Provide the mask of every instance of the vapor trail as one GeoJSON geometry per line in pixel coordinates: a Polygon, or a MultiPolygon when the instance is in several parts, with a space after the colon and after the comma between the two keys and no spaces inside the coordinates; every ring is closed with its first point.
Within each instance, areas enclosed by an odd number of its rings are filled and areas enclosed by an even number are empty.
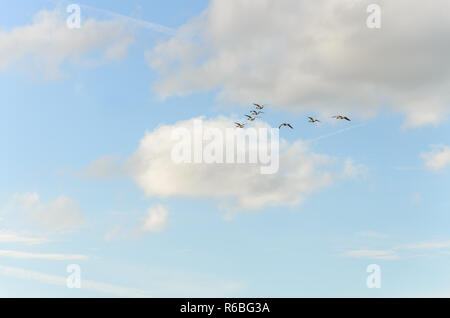
{"type": "Polygon", "coordinates": [[[327,138],[340,134],[353,129],[361,127],[367,125],[364,123],[356,125],[350,127],[344,128],[334,132],[324,135],[314,138],[306,140],[306,142],[312,142],[327,138]]]}
{"type": "Polygon", "coordinates": [[[94,7],[82,4],[81,3],[79,7],[94,11],[106,14],[110,16],[126,20],[142,27],[144,27],[152,30],[158,32],[163,33],[169,35],[174,35],[176,31],[175,30],[175,29],[158,24],[135,18],[108,10],[94,7]]]}

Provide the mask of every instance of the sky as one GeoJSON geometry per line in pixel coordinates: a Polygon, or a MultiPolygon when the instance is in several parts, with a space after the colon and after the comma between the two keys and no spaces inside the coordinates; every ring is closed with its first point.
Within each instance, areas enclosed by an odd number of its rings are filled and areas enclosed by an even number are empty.
{"type": "Polygon", "coordinates": [[[0,144],[3,148],[0,165],[0,297],[450,297],[450,129],[448,124],[450,83],[448,2],[344,0],[300,1],[241,0],[91,1],[80,2],[80,28],[68,28],[68,1],[20,1],[0,2],[0,144]],[[260,127],[275,127],[289,121],[295,129],[282,127],[279,172],[265,176],[251,165],[197,163],[177,165],[169,159],[173,145],[170,132],[180,127],[190,127],[197,118],[210,127],[233,127],[236,120],[260,127]],[[375,3],[380,9],[380,28],[368,28],[368,5],[375,3]],[[369,288],[367,267],[372,264],[379,265],[380,288],[369,288]],[[264,113],[253,124],[245,119],[253,103],[265,104],[264,113]],[[73,263],[78,269],[82,288],[69,288],[67,283],[73,263]],[[339,113],[351,118],[351,122],[330,118],[339,113]],[[307,116],[321,119],[320,123],[309,124],[307,116]]]}

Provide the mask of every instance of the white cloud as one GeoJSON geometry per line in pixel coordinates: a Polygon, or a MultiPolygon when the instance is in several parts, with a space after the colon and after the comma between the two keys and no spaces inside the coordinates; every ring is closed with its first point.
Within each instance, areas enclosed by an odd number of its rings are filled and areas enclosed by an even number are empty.
{"type": "MultiPolygon", "coordinates": [[[[172,133],[175,129],[182,127],[192,132],[195,118],[171,125],[161,126],[153,131],[147,133],[141,141],[138,149],[127,162],[127,168],[138,184],[149,197],[172,197],[176,196],[220,200],[228,208],[249,210],[261,208],[268,205],[276,206],[289,205],[297,205],[313,192],[331,184],[339,178],[341,174],[333,170],[335,158],[312,152],[304,142],[298,141],[291,144],[283,140],[280,141],[280,157],[278,173],[267,175],[260,174],[260,166],[256,164],[193,164],[185,163],[177,164],[172,161],[171,154],[173,147],[178,142],[171,139],[172,133]]],[[[203,120],[203,129],[216,128],[223,131],[227,128],[234,127],[233,120],[224,117],[213,119],[203,120]]],[[[262,127],[270,127],[267,123],[260,121],[256,124],[262,127]]]]}
{"type": "Polygon", "coordinates": [[[368,172],[368,169],[365,165],[361,164],[356,164],[351,158],[347,158],[344,165],[344,172],[343,172],[346,177],[352,178],[354,179],[366,176],[368,172]]]}
{"type": "Polygon", "coordinates": [[[31,259],[54,260],[82,260],[87,259],[87,256],[79,254],[59,254],[37,253],[33,253],[25,252],[10,250],[0,250],[0,257],[5,257],[21,259],[31,259]]]}
{"type": "Polygon", "coordinates": [[[36,193],[27,193],[23,194],[15,194],[13,198],[15,203],[17,203],[21,208],[26,209],[31,209],[37,205],[39,204],[39,195],[36,193]]]}
{"type": "Polygon", "coordinates": [[[142,225],[139,229],[139,231],[144,232],[158,232],[162,231],[166,227],[168,219],[168,213],[166,209],[161,205],[156,205],[148,209],[147,214],[144,220],[142,225]]]}
{"type": "Polygon", "coordinates": [[[67,15],[56,10],[54,11],[42,11],[35,15],[32,24],[17,27],[10,30],[0,30],[0,70],[13,66],[22,66],[26,60],[32,67],[43,73],[46,77],[51,78],[60,76],[60,67],[64,61],[79,62],[86,54],[99,53],[101,57],[108,60],[122,57],[127,51],[133,40],[133,34],[118,20],[112,20],[98,21],[91,19],[84,21],[80,29],[69,29],[66,24],[67,15]]]}
{"type": "Polygon", "coordinates": [[[421,156],[425,161],[425,167],[431,170],[437,171],[442,169],[449,165],[450,165],[450,147],[442,145],[438,145],[440,146],[433,146],[433,150],[429,152],[423,153],[422,152],[421,156]]]}
{"type": "Polygon", "coordinates": [[[43,227],[52,229],[63,230],[72,228],[80,226],[83,222],[83,218],[81,212],[81,210],[78,203],[74,200],[65,196],[61,196],[56,199],[47,203],[45,207],[41,208],[41,211],[35,214],[32,214],[32,218],[38,223],[42,225],[43,227]]]}
{"type": "Polygon", "coordinates": [[[74,200],[66,196],[62,195],[55,199],[46,203],[42,203],[38,194],[36,193],[27,193],[25,194],[18,194],[14,195],[12,203],[6,207],[6,211],[10,216],[14,213],[22,213],[27,216],[27,220],[31,223],[36,225],[45,230],[59,232],[69,231],[77,228],[82,225],[84,221],[81,209],[78,203],[74,200]]]}
{"type": "MultiPolygon", "coordinates": [[[[66,289],[67,283],[67,277],[47,274],[15,267],[4,266],[0,265],[0,274],[3,275],[22,279],[33,280],[48,284],[62,286],[66,289]]],[[[81,288],[93,291],[124,297],[150,297],[150,293],[142,290],[114,285],[82,279],[81,288]]]]}
{"type": "MultiPolygon", "coordinates": [[[[114,226],[113,226],[104,234],[103,238],[105,242],[111,242],[115,240],[125,240],[142,238],[142,234],[149,232],[154,232],[154,233],[163,231],[167,227],[169,213],[163,205],[159,204],[147,208],[146,213],[125,213],[126,217],[116,221],[114,226]]],[[[113,214],[117,216],[117,212],[113,214]]]]}
{"type": "Polygon", "coordinates": [[[93,161],[87,166],[81,170],[75,173],[86,177],[96,179],[103,179],[123,176],[125,173],[123,166],[116,157],[112,156],[104,156],[93,161]]]}
{"type": "Polygon", "coordinates": [[[219,90],[219,98],[245,104],[256,100],[292,110],[311,111],[327,114],[341,112],[368,116],[386,108],[406,115],[405,128],[438,123],[445,118],[449,111],[450,74],[448,32],[450,28],[450,2],[446,0],[427,2],[416,0],[376,1],[381,7],[382,29],[370,29],[365,25],[368,14],[366,10],[371,0],[278,1],[266,0],[243,1],[239,0],[213,0],[203,13],[179,28],[177,35],[157,46],[146,54],[150,66],[162,76],[154,88],[162,98],[172,95],[183,95],[198,91],[219,90]]]}
{"type": "Polygon", "coordinates": [[[10,231],[0,231],[0,243],[20,243],[31,244],[31,245],[35,244],[39,244],[48,242],[49,240],[45,238],[35,237],[24,235],[10,231]]]}

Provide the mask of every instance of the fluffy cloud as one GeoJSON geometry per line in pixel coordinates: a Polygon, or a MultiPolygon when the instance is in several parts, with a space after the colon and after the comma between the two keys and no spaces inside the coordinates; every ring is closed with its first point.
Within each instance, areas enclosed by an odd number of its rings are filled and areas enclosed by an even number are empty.
{"type": "Polygon", "coordinates": [[[146,217],[143,222],[142,226],[138,229],[142,232],[160,232],[166,227],[168,218],[168,213],[166,209],[161,205],[157,205],[148,209],[146,217]]]}
{"type": "Polygon", "coordinates": [[[105,59],[117,59],[124,55],[133,40],[133,35],[122,23],[116,20],[97,21],[93,19],[86,20],[79,29],[71,29],[67,27],[66,20],[68,15],[64,15],[56,11],[40,11],[34,18],[32,24],[18,27],[8,30],[0,30],[0,70],[16,65],[24,63],[24,59],[47,77],[52,78],[59,76],[61,64],[65,61],[76,62],[81,60],[86,54],[98,53],[105,59]]]}
{"type": "Polygon", "coordinates": [[[162,98],[172,95],[183,95],[198,91],[219,90],[221,99],[247,104],[255,99],[292,110],[315,111],[325,114],[340,112],[350,112],[368,117],[383,108],[406,114],[405,128],[439,123],[449,111],[450,74],[448,33],[450,29],[450,2],[446,0],[427,2],[416,0],[376,1],[381,7],[381,29],[370,29],[366,26],[367,8],[373,1],[369,0],[280,1],[264,0],[243,1],[239,0],[212,0],[208,8],[200,15],[180,28],[174,37],[158,45],[146,54],[150,66],[162,76],[154,88],[162,98]]]}
{"type": "MultiPolygon", "coordinates": [[[[251,210],[261,208],[265,206],[296,205],[300,203],[310,194],[334,182],[345,174],[335,170],[336,159],[328,156],[312,152],[304,142],[300,141],[289,143],[280,139],[279,172],[272,174],[261,174],[259,164],[241,163],[175,163],[171,157],[173,149],[179,140],[172,139],[172,133],[183,127],[189,134],[193,134],[194,122],[203,118],[195,118],[179,122],[173,125],[161,126],[151,132],[147,132],[141,141],[138,149],[129,159],[127,163],[127,169],[139,185],[149,197],[170,197],[179,196],[195,198],[216,199],[224,203],[226,208],[251,210]]],[[[234,126],[232,119],[221,117],[215,119],[201,120],[204,132],[210,128],[217,129],[225,134],[226,129],[234,126]]],[[[260,121],[256,125],[261,128],[270,128],[267,123],[260,121]]],[[[205,150],[208,142],[204,142],[205,150]]]]}
{"type": "Polygon", "coordinates": [[[69,231],[79,227],[84,221],[81,209],[78,203],[74,200],[68,197],[62,195],[55,199],[46,203],[42,203],[38,194],[36,193],[28,193],[24,194],[15,194],[13,200],[6,208],[6,212],[13,215],[19,213],[26,215],[28,222],[35,224],[42,229],[52,232],[60,232],[69,231]]]}
{"type": "Polygon", "coordinates": [[[425,161],[425,166],[429,169],[436,171],[440,170],[444,168],[449,165],[450,165],[450,147],[442,145],[438,146],[434,146],[432,151],[424,153],[421,154],[421,156],[425,161]]]}

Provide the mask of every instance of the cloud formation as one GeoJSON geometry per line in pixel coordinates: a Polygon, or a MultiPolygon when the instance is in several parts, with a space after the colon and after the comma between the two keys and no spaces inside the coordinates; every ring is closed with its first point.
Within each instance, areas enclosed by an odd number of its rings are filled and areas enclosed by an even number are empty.
{"type": "Polygon", "coordinates": [[[161,205],[156,205],[148,209],[147,214],[144,220],[142,226],[138,228],[140,232],[158,232],[162,231],[166,227],[168,219],[168,211],[161,205]]]}
{"type": "Polygon", "coordinates": [[[85,167],[82,169],[74,172],[74,175],[78,176],[82,176],[91,179],[107,179],[111,178],[122,177],[126,175],[126,171],[124,171],[124,167],[120,161],[114,156],[103,156],[91,162],[85,167]]]}
{"type": "Polygon", "coordinates": [[[110,242],[120,240],[131,240],[142,239],[147,233],[158,233],[163,231],[166,229],[169,218],[169,214],[165,206],[159,204],[150,206],[145,212],[136,212],[128,211],[124,213],[116,212],[111,215],[115,218],[114,223],[104,234],[103,239],[106,242],[110,242]]]}
{"type": "MultiPolygon", "coordinates": [[[[212,119],[194,118],[170,125],[160,126],[151,132],[147,132],[141,141],[138,149],[129,159],[127,163],[127,169],[137,183],[149,197],[185,197],[209,199],[216,199],[223,203],[225,208],[249,210],[259,209],[265,206],[291,206],[300,204],[310,194],[321,189],[350,174],[354,176],[360,173],[361,166],[355,166],[351,160],[346,162],[345,167],[335,168],[336,158],[312,152],[305,143],[299,140],[290,144],[281,138],[280,144],[279,169],[278,173],[265,175],[260,173],[260,165],[247,163],[175,163],[171,157],[174,147],[178,141],[171,138],[173,131],[182,128],[193,135],[193,128],[196,120],[202,120],[203,129],[213,128],[223,132],[228,128],[234,127],[233,119],[224,117],[212,119]]],[[[260,127],[271,128],[267,123],[260,121],[256,124],[260,127]]]]}
{"type": "Polygon", "coordinates": [[[440,123],[449,112],[450,73],[448,33],[450,29],[450,2],[443,0],[428,2],[416,0],[377,1],[381,8],[381,29],[369,29],[365,23],[368,17],[367,8],[373,1],[367,0],[281,1],[263,0],[246,1],[236,0],[212,0],[208,8],[200,15],[179,28],[177,35],[162,43],[146,53],[149,66],[161,75],[154,88],[162,99],[172,95],[183,95],[198,91],[218,90],[220,99],[247,104],[255,99],[290,110],[313,111],[326,114],[346,112],[361,116],[371,116],[384,108],[406,115],[405,128],[440,123]]]}
{"type": "Polygon", "coordinates": [[[436,171],[440,170],[450,165],[450,147],[442,145],[437,146],[433,146],[433,149],[429,152],[425,152],[420,155],[425,161],[425,167],[431,170],[436,171]]]}
{"type": "Polygon", "coordinates": [[[363,164],[359,164],[355,163],[353,159],[349,158],[347,158],[344,164],[344,169],[343,174],[348,177],[351,178],[355,179],[363,177],[367,175],[368,173],[368,167],[363,164]]]}
{"type": "Polygon", "coordinates": [[[27,222],[37,226],[44,231],[53,232],[62,232],[71,231],[81,226],[84,222],[84,220],[80,206],[76,201],[66,196],[62,195],[55,199],[45,203],[42,203],[38,194],[36,193],[26,193],[24,194],[18,194],[14,195],[13,200],[5,209],[9,217],[13,217],[19,214],[26,216],[27,222]]]}
{"type": "Polygon", "coordinates": [[[43,10],[36,14],[31,24],[14,28],[10,30],[0,30],[0,70],[15,66],[22,67],[25,62],[48,78],[55,78],[61,75],[60,67],[66,60],[73,63],[80,62],[85,55],[99,54],[102,59],[113,60],[122,57],[127,51],[133,40],[133,34],[120,20],[110,20],[98,21],[94,19],[87,19],[79,29],[69,29],[66,23],[67,15],[57,11],[47,11],[43,10]]]}

